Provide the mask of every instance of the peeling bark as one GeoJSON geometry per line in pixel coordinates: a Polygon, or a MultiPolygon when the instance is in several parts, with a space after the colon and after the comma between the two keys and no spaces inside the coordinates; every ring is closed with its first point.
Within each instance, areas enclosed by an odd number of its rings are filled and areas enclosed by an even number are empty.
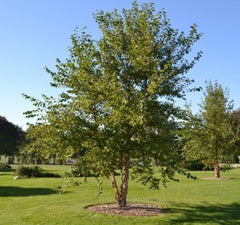
{"type": "Polygon", "coordinates": [[[117,202],[119,208],[123,208],[126,207],[127,200],[127,196],[129,179],[129,175],[130,161],[129,157],[125,157],[124,160],[122,172],[121,179],[120,191],[119,188],[117,184],[117,181],[113,171],[110,173],[112,182],[112,187],[114,188],[115,194],[115,198],[117,202]]]}
{"type": "Polygon", "coordinates": [[[118,204],[119,204],[120,193],[119,192],[117,183],[116,178],[113,171],[110,172],[112,183],[112,187],[114,188],[115,194],[115,198],[118,204]]]}
{"type": "Polygon", "coordinates": [[[130,160],[129,157],[125,157],[124,162],[124,171],[122,175],[121,184],[121,188],[120,203],[119,207],[121,208],[122,207],[126,207],[126,202],[128,189],[129,175],[130,160]]]}

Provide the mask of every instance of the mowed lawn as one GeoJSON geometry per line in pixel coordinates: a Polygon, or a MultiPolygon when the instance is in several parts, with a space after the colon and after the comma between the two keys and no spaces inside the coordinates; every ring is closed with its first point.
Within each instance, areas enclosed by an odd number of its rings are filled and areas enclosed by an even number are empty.
{"type": "MultiPolygon", "coordinates": [[[[114,194],[109,180],[105,180],[103,186],[103,196],[98,196],[98,185],[95,178],[90,178],[86,184],[68,189],[66,193],[59,194],[57,187],[66,183],[65,178],[37,178],[13,180],[14,172],[0,172],[0,224],[6,225],[10,224],[19,225],[34,225],[43,224],[50,225],[54,224],[59,225],[63,224],[68,225],[80,224],[85,225],[112,225],[117,224],[121,225],[140,224],[152,225],[181,224],[218,224],[235,225],[240,224],[240,168],[236,168],[228,172],[222,173],[223,180],[216,180],[202,179],[213,176],[213,172],[209,171],[193,172],[199,179],[195,181],[179,176],[181,182],[172,182],[168,183],[167,188],[162,187],[159,191],[150,190],[146,187],[131,181],[129,186],[128,201],[133,202],[148,203],[156,205],[162,208],[164,213],[158,216],[144,217],[130,217],[90,212],[84,208],[89,205],[114,202],[114,194]]],[[[48,171],[62,174],[70,167],[64,166],[40,166],[48,171]]]]}

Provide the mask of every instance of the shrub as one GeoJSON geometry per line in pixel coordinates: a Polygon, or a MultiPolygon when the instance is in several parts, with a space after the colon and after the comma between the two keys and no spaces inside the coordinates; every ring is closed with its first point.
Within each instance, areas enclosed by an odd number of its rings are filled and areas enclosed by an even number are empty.
{"type": "Polygon", "coordinates": [[[32,177],[39,177],[41,173],[40,170],[41,170],[40,167],[36,166],[30,167],[23,166],[19,166],[18,168],[17,166],[16,172],[15,172],[17,176],[29,178],[32,177]]]}
{"type": "Polygon", "coordinates": [[[195,171],[199,170],[203,170],[204,166],[205,165],[198,160],[194,160],[192,161],[188,161],[184,163],[183,167],[188,170],[195,170],[195,171]]]}
{"type": "Polygon", "coordinates": [[[184,162],[183,167],[184,168],[188,170],[198,171],[207,170],[213,170],[213,167],[209,166],[205,166],[200,160],[191,160],[193,161],[188,161],[184,162]]]}
{"type": "Polygon", "coordinates": [[[9,164],[1,163],[0,164],[0,171],[7,171],[12,170],[12,168],[9,164]]]}
{"type": "Polygon", "coordinates": [[[21,166],[17,167],[15,174],[20,177],[28,178],[37,177],[62,177],[58,174],[56,174],[47,172],[43,172],[43,170],[38,166],[31,166],[33,167],[27,166],[21,166]]]}

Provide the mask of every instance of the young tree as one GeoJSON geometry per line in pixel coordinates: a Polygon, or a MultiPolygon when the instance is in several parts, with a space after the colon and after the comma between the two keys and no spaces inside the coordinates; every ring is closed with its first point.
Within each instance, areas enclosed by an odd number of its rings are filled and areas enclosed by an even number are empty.
{"type": "Polygon", "coordinates": [[[216,178],[220,178],[220,167],[221,163],[230,163],[233,157],[236,152],[236,144],[239,139],[236,134],[237,130],[233,122],[232,117],[232,113],[233,105],[228,100],[227,94],[220,85],[216,81],[213,85],[210,81],[206,88],[205,98],[201,106],[200,114],[195,116],[189,113],[189,120],[184,124],[184,128],[181,132],[181,140],[184,145],[183,150],[184,156],[189,159],[200,159],[206,166],[210,166],[214,167],[215,175],[216,178]]]}
{"type": "Polygon", "coordinates": [[[110,177],[115,191],[115,198],[120,208],[126,206],[126,202],[130,170],[132,166],[134,173],[134,177],[144,184],[150,183],[151,187],[158,188],[160,182],[165,182],[167,178],[172,179],[176,168],[176,151],[175,146],[176,140],[171,130],[176,128],[175,118],[181,117],[181,110],[173,104],[175,99],[184,97],[188,87],[193,81],[186,77],[186,73],[191,69],[201,56],[201,52],[197,53],[193,60],[189,61],[186,57],[191,51],[193,45],[200,37],[196,25],[192,25],[188,35],[172,28],[170,22],[167,18],[165,11],[155,12],[154,4],[148,3],[139,6],[135,0],[130,10],[123,9],[121,14],[116,10],[110,13],[97,12],[94,17],[102,33],[102,37],[98,41],[94,41],[84,30],[80,36],[76,33],[72,35],[72,46],[70,50],[70,58],[63,62],[57,59],[56,72],[46,69],[53,79],[52,86],[65,89],[58,101],[45,96],[42,102],[30,97],[37,109],[26,113],[29,117],[41,113],[42,122],[48,124],[55,129],[61,131],[61,139],[66,141],[76,150],[85,149],[85,153],[82,159],[92,167],[96,174],[110,177]],[[153,158],[161,167],[161,177],[155,177],[151,164],[153,158]],[[120,185],[118,185],[115,175],[116,169],[121,171],[120,185]]]}
{"type": "Polygon", "coordinates": [[[236,111],[235,109],[231,115],[231,119],[233,124],[234,133],[236,137],[237,140],[235,144],[235,148],[233,149],[236,149],[235,158],[235,162],[238,162],[239,164],[240,156],[240,109],[237,109],[236,111]]]}
{"type": "Polygon", "coordinates": [[[20,145],[21,145],[24,140],[25,133],[24,132],[21,128],[15,125],[10,122],[4,117],[0,116],[0,153],[1,155],[5,155],[9,157],[9,163],[11,163],[11,157],[12,157],[19,152],[20,145]]]}
{"type": "MultiPolygon", "coordinates": [[[[25,161],[32,163],[36,163],[48,160],[52,158],[56,159],[56,155],[58,155],[60,159],[61,157],[62,147],[63,143],[55,132],[55,128],[54,130],[50,125],[46,124],[38,124],[34,125],[30,125],[26,131],[26,139],[22,149],[21,153],[25,161]]],[[[66,155],[65,149],[64,150],[64,159],[66,155]]]]}

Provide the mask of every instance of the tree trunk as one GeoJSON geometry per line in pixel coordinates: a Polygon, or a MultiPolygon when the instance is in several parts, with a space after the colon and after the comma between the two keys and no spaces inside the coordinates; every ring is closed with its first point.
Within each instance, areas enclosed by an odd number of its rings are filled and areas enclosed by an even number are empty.
{"type": "Polygon", "coordinates": [[[119,208],[126,207],[128,187],[129,177],[129,173],[130,161],[128,156],[127,155],[124,159],[124,166],[121,179],[121,186],[120,201],[119,208]]]}
{"type": "Polygon", "coordinates": [[[220,168],[219,164],[217,164],[214,166],[215,178],[220,178],[220,168]]]}
{"type": "Polygon", "coordinates": [[[54,154],[53,157],[53,165],[56,165],[56,154],[54,154]]]}
{"type": "Polygon", "coordinates": [[[117,184],[116,178],[113,171],[110,173],[112,182],[112,185],[114,189],[115,193],[115,198],[120,209],[126,207],[128,187],[129,178],[129,174],[130,162],[129,157],[125,157],[124,160],[121,177],[121,182],[120,191],[117,184]]]}
{"type": "Polygon", "coordinates": [[[9,155],[8,158],[8,164],[13,164],[14,162],[14,156],[9,155]]]}
{"type": "Polygon", "coordinates": [[[115,194],[115,198],[119,206],[120,193],[119,192],[117,183],[116,178],[114,172],[115,171],[111,171],[110,173],[112,182],[112,187],[114,188],[115,194]]]}

